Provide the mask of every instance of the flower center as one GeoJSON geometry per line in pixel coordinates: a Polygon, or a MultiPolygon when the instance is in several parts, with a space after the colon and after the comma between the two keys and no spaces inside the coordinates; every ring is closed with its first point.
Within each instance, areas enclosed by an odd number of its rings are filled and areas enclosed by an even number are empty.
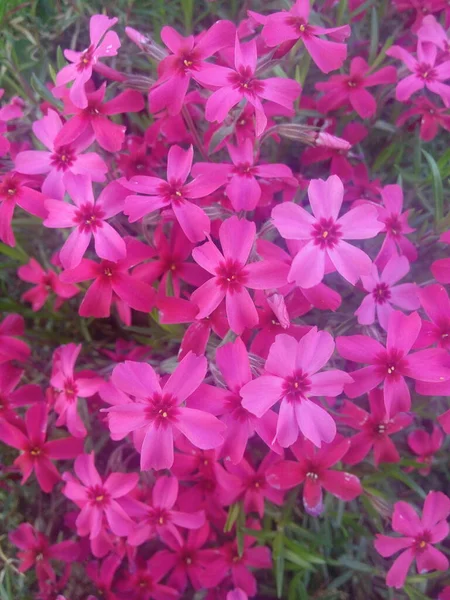
{"type": "Polygon", "coordinates": [[[105,506],[109,501],[109,495],[107,491],[100,485],[96,485],[88,489],[87,493],[90,503],[95,506],[105,506]]]}
{"type": "Polygon", "coordinates": [[[104,211],[100,208],[91,203],[87,203],[82,205],[75,213],[74,221],[78,226],[81,232],[95,231],[99,228],[101,228],[103,223],[102,220],[105,215],[104,211]]]}
{"type": "Polygon", "coordinates": [[[92,65],[94,52],[94,47],[91,45],[84,53],[80,56],[79,61],[76,66],[77,70],[81,72],[85,70],[90,66],[92,65]]]}
{"type": "Polygon", "coordinates": [[[56,148],[51,157],[51,165],[57,169],[57,170],[64,171],[68,170],[73,164],[75,160],[76,155],[72,148],[68,146],[63,146],[56,148]]]}
{"type": "Polygon", "coordinates": [[[64,392],[68,401],[72,402],[76,399],[78,390],[76,385],[73,379],[69,379],[64,382],[64,392]]]}
{"type": "Polygon", "coordinates": [[[387,284],[383,283],[377,284],[372,293],[375,303],[382,305],[388,301],[391,297],[391,293],[387,284]]]}
{"type": "Polygon", "coordinates": [[[103,273],[106,277],[111,277],[113,276],[113,272],[112,268],[108,267],[105,267],[103,273]]]}
{"type": "Polygon", "coordinates": [[[400,237],[402,230],[402,225],[397,215],[389,215],[391,216],[386,219],[385,224],[386,230],[390,233],[395,237],[400,237]]]}
{"type": "Polygon", "coordinates": [[[379,423],[375,425],[375,433],[379,434],[380,435],[384,435],[387,431],[387,424],[385,423],[379,423]]]}
{"type": "Polygon", "coordinates": [[[404,354],[397,350],[393,349],[385,353],[378,359],[380,368],[383,375],[387,377],[398,379],[402,374],[406,365],[404,358],[404,354]]]}
{"type": "Polygon", "coordinates": [[[286,24],[294,28],[301,38],[307,37],[310,33],[310,27],[305,21],[302,17],[295,16],[291,16],[286,19],[286,24]]]}
{"type": "Polygon", "coordinates": [[[149,405],[146,410],[147,417],[150,421],[155,423],[157,427],[167,428],[176,418],[179,413],[176,404],[176,398],[169,394],[162,395],[157,393],[149,399],[149,405]]]}
{"type": "Polygon", "coordinates": [[[283,389],[284,395],[288,401],[293,402],[297,402],[302,400],[306,398],[311,387],[311,383],[309,379],[307,374],[305,374],[300,370],[295,373],[291,376],[285,378],[283,385],[283,389]]]}
{"type": "Polygon", "coordinates": [[[251,177],[253,174],[254,167],[248,163],[244,163],[234,167],[233,172],[236,174],[243,176],[251,177]]]}
{"type": "Polygon", "coordinates": [[[247,274],[245,270],[245,266],[236,260],[226,259],[225,261],[220,263],[216,270],[216,274],[219,286],[231,293],[240,291],[242,286],[247,282],[247,274]]]}
{"type": "Polygon", "coordinates": [[[331,218],[326,219],[322,218],[313,225],[312,235],[315,245],[319,245],[321,249],[332,248],[337,244],[342,235],[340,226],[331,218]]]}
{"type": "Polygon", "coordinates": [[[437,75],[436,70],[429,64],[422,63],[417,66],[416,71],[416,75],[421,79],[427,82],[431,82],[435,80],[437,75]]]}
{"type": "Polygon", "coordinates": [[[306,476],[309,479],[313,481],[317,481],[319,479],[319,475],[317,473],[313,472],[308,472],[306,476]]]}
{"type": "Polygon", "coordinates": [[[230,83],[234,88],[239,90],[243,93],[247,95],[256,95],[263,90],[263,84],[258,80],[253,77],[253,72],[251,68],[247,66],[248,67],[240,67],[238,71],[234,73],[230,74],[229,79],[230,83]]]}
{"type": "Polygon", "coordinates": [[[30,452],[31,455],[34,456],[39,456],[41,453],[41,448],[37,447],[34,447],[30,452]]]}

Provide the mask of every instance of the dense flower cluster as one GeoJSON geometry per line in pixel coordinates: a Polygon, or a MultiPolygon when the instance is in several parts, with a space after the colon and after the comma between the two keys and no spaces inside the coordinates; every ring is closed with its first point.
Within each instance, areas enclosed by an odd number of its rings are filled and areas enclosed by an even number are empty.
{"type": "MultiPolygon", "coordinates": [[[[311,8],[309,0],[297,0],[291,9],[262,15],[251,11],[238,26],[223,19],[198,35],[185,37],[167,25],[161,32],[164,48],[130,27],[126,35],[158,64],[146,98],[131,76],[108,66],[108,58],[121,55],[115,20],[99,14],[90,18],[90,42],[83,51],[64,50],[68,64],[58,72],[51,88],[54,100],[43,104],[28,139],[17,139],[5,123],[23,117],[25,103],[16,98],[0,110],[0,214],[0,241],[13,248],[17,207],[39,219],[58,246],[49,266],[37,254],[17,270],[18,279],[31,284],[21,298],[39,312],[50,298],[56,312],[69,301],[83,319],[117,318],[129,332],[151,320],[168,333],[164,346],[146,347],[131,338],[91,358],[81,344],[67,342],[54,349],[51,367],[37,385],[23,373],[32,362],[21,315],[8,314],[0,325],[0,441],[11,448],[12,469],[20,473],[23,485],[34,480],[46,495],[55,490],[65,507],[64,539],[44,535],[41,523],[22,523],[9,537],[18,548],[21,573],[34,567],[41,600],[62,599],[74,562],[82,563],[95,599],[167,600],[186,597],[187,590],[206,590],[206,599],[244,600],[257,594],[255,571],[272,568],[271,552],[258,535],[267,502],[282,507],[291,488],[301,488],[300,510],[315,518],[326,514],[328,494],[348,503],[368,494],[363,477],[385,463],[399,463],[404,452],[409,460],[406,470],[428,474],[450,428],[450,411],[443,398],[450,394],[450,301],[444,284],[450,284],[450,259],[442,258],[429,266],[432,272],[414,281],[410,272],[419,255],[400,184],[371,180],[358,147],[388,101],[401,109],[399,128],[418,115],[421,139],[431,141],[441,127],[450,131],[449,37],[438,19],[450,20],[448,3],[424,16],[419,9],[413,29],[404,28],[392,45],[369,60],[365,45],[350,45],[353,23],[324,28],[326,5],[311,8]],[[290,55],[308,61],[317,81],[311,95],[302,94],[299,76],[288,77],[282,62],[290,55]],[[285,138],[305,145],[297,168],[271,161],[269,148],[285,138]],[[436,422],[424,425],[415,404],[422,396],[435,407],[436,422]],[[307,180],[296,170],[318,162],[317,176],[307,180]],[[349,320],[343,328],[333,316],[344,307],[349,320]],[[318,115],[300,120],[303,106],[318,115]]],[[[401,588],[415,559],[418,573],[449,569],[446,555],[434,546],[447,539],[450,500],[443,492],[428,490],[421,520],[410,503],[395,503],[391,528],[404,537],[374,536],[374,548],[384,558],[402,551],[393,564],[373,555],[389,586],[401,588]]],[[[394,2],[402,10],[430,4],[394,2]]],[[[449,231],[439,241],[450,244],[449,231]]]]}

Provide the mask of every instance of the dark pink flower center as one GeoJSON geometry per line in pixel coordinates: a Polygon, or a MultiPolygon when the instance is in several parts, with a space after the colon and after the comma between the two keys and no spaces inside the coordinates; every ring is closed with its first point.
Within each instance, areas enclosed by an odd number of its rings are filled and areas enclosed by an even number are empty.
{"type": "Polygon", "coordinates": [[[264,488],[266,487],[266,481],[264,477],[260,475],[256,475],[250,479],[248,483],[248,488],[250,488],[254,490],[255,491],[259,491],[264,488]]]}
{"type": "Polygon", "coordinates": [[[372,293],[375,303],[382,305],[388,301],[391,297],[391,293],[389,288],[387,284],[383,283],[378,283],[375,287],[372,293]]]}
{"type": "Polygon", "coordinates": [[[6,177],[3,181],[0,186],[0,197],[2,197],[6,200],[14,200],[17,195],[20,188],[17,182],[13,177],[6,177]]]}
{"type": "Polygon", "coordinates": [[[307,375],[300,370],[289,377],[285,378],[283,385],[283,394],[289,401],[294,402],[300,401],[305,398],[306,398],[311,387],[311,382],[307,375]]]}
{"type": "Polygon", "coordinates": [[[191,50],[182,52],[177,66],[179,71],[183,73],[186,73],[193,70],[198,70],[200,63],[200,58],[197,51],[195,49],[191,50]]]}
{"type": "Polygon", "coordinates": [[[64,393],[68,401],[73,402],[76,400],[78,391],[76,384],[73,379],[67,379],[64,383],[64,393]]]}
{"type": "Polygon", "coordinates": [[[254,74],[251,68],[247,66],[248,67],[241,67],[234,73],[230,74],[229,79],[231,85],[236,89],[240,90],[243,94],[256,95],[262,91],[264,86],[260,81],[254,78],[254,74]]]}
{"type": "Polygon", "coordinates": [[[80,231],[84,232],[93,231],[95,232],[97,228],[101,228],[103,223],[102,220],[106,213],[100,208],[91,203],[85,203],[75,212],[75,222],[79,227],[80,231]]]}
{"type": "Polygon", "coordinates": [[[103,270],[102,274],[105,279],[109,280],[113,277],[116,270],[116,264],[109,261],[102,261],[101,266],[103,270]]]}
{"type": "Polygon", "coordinates": [[[95,50],[93,45],[92,44],[89,48],[82,53],[76,66],[77,70],[81,72],[85,70],[91,66],[93,62],[94,50],[95,50]]]}
{"type": "Polygon", "coordinates": [[[225,399],[225,404],[226,412],[231,414],[234,420],[245,423],[253,419],[253,415],[244,408],[241,403],[241,398],[236,394],[231,394],[225,399]]]}
{"type": "Polygon", "coordinates": [[[388,423],[386,422],[379,422],[375,423],[370,424],[373,428],[373,433],[374,433],[378,436],[383,436],[387,435],[388,431],[388,423]]]}
{"type": "Polygon", "coordinates": [[[51,157],[51,165],[57,169],[57,170],[64,171],[68,170],[73,164],[75,162],[76,154],[70,146],[63,146],[56,148],[51,157]]]}
{"type": "Polygon", "coordinates": [[[385,221],[385,225],[386,229],[392,236],[396,237],[400,237],[402,232],[402,225],[398,215],[391,214],[385,221]]]}
{"type": "Polygon", "coordinates": [[[188,567],[192,565],[196,560],[196,557],[192,550],[187,549],[183,549],[180,553],[180,562],[184,564],[184,565],[188,567]]]}
{"type": "Polygon", "coordinates": [[[319,477],[319,474],[313,470],[309,470],[306,475],[306,479],[307,478],[314,482],[318,481],[319,477]]]}
{"type": "Polygon", "coordinates": [[[183,185],[180,180],[173,180],[169,182],[161,184],[158,191],[161,196],[168,202],[172,202],[176,204],[180,204],[184,202],[183,185]]]}
{"type": "Polygon", "coordinates": [[[216,274],[218,281],[218,283],[222,288],[231,293],[240,291],[242,286],[244,286],[247,280],[247,273],[244,265],[237,261],[230,259],[226,259],[225,261],[220,263],[216,270],[216,274]]]}
{"type": "Polygon", "coordinates": [[[350,91],[355,89],[358,88],[362,87],[363,83],[363,78],[359,76],[355,75],[348,78],[345,82],[346,86],[348,87],[350,91]]]}
{"type": "Polygon", "coordinates": [[[105,490],[103,486],[99,485],[95,485],[95,486],[88,488],[87,492],[88,498],[90,502],[93,506],[102,507],[109,503],[110,498],[109,493],[105,490]]]}
{"type": "Polygon", "coordinates": [[[254,172],[254,167],[248,163],[245,163],[238,165],[233,168],[233,173],[237,174],[241,176],[252,177],[254,172]]]}
{"type": "Polygon", "coordinates": [[[436,70],[429,64],[422,63],[417,66],[416,71],[416,75],[422,80],[427,82],[431,82],[435,80],[437,76],[436,70]]]}
{"type": "Polygon", "coordinates": [[[146,410],[147,418],[158,427],[166,428],[175,421],[179,413],[176,398],[169,394],[162,394],[157,393],[149,399],[149,405],[146,410]]]}
{"type": "Polygon", "coordinates": [[[170,512],[162,508],[156,507],[158,508],[150,508],[147,518],[148,523],[153,526],[163,526],[170,522],[170,512]]]}
{"type": "Polygon", "coordinates": [[[285,23],[295,29],[296,33],[298,34],[300,38],[308,37],[312,34],[312,29],[310,25],[301,17],[297,16],[288,16],[285,23]]]}
{"type": "Polygon", "coordinates": [[[313,225],[312,235],[315,245],[318,245],[322,249],[334,247],[342,236],[341,230],[341,226],[335,222],[332,218],[322,218],[313,225]]]}
{"type": "Polygon", "coordinates": [[[431,535],[429,531],[425,530],[420,535],[415,538],[413,546],[413,550],[416,554],[425,551],[427,547],[431,540],[431,535]]]}
{"type": "Polygon", "coordinates": [[[401,377],[407,365],[405,358],[403,353],[395,349],[391,349],[393,350],[386,351],[383,355],[379,357],[378,362],[379,370],[386,378],[397,379],[401,377]]]}

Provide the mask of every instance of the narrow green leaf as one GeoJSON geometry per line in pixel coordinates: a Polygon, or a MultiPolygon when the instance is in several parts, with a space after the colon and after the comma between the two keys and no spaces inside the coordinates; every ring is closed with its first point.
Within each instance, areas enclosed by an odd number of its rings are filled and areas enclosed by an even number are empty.
{"type": "Polygon", "coordinates": [[[437,224],[443,218],[443,209],[444,199],[443,184],[440,172],[435,160],[429,153],[422,149],[422,153],[425,157],[430,168],[433,192],[435,204],[435,220],[437,224]]]}
{"type": "Polygon", "coordinates": [[[284,553],[284,536],[282,531],[277,533],[272,547],[273,553],[273,561],[275,573],[277,596],[278,598],[282,598],[283,593],[284,573],[284,566],[285,562],[284,553]]]}
{"type": "Polygon", "coordinates": [[[18,245],[11,247],[5,244],[0,242],[0,253],[14,260],[24,263],[28,262],[29,258],[25,251],[18,245]]]}
{"type": "Polygon", "coordinates": [[[61,46],[58,46],[56,53],[56,58],[58,71],[62,69],[63,67],[67,65],[67,61],[65,60],[61,46]]]}
{"type": "Polygon", "coordinates": [[[379,29],[378,14],[376,6],[372,6],[371,13],[371,35],[370,40],[369,59],[368,61],[370,65],[376,58],[378,52],[379,38],[379,29]]]}
{"type": "Polygon", "coordinates": [[[56,107],[59,111],[63,112],[63,104],[53,96],[46,86],[38,79],[34,73],[31,76],[30,82],[33,89],[38,95],[40,97],[56,107]]]}
{"type": "Polygon", "coordinates": [[[224,532],[226,533],[231,531],[238,517],[240,508],[240,504],[239,503],[235,503],[231,505],[230,505],[226,522],[224,528],[224,532]]]}

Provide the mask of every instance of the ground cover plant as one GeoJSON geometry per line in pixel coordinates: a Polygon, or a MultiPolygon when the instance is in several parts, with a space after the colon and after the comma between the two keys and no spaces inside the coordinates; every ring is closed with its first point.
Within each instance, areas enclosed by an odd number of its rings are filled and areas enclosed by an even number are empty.
{"type": "Polygon", "coordinates": [[[0,288],[0,599],[59,600],[243,600],[247,598],[320,599],[450,599],[449,555],[450,313],[450,221],[448,213],[450,102],[449,4],[440,0],[225,2],[120,2],[110,7],[96,1],[7,1],[0,6],[0,288]]]}

